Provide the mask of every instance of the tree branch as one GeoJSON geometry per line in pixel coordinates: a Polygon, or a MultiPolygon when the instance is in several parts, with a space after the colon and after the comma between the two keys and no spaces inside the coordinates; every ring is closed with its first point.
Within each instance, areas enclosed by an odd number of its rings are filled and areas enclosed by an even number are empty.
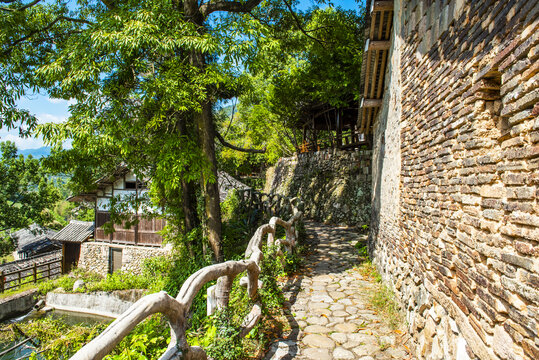
{"type": "Polygon", "coordinates": [[[243,148],[235,146],[229,143],[216,131],[215,133],[217,138],[222,145],[224,146],[232,149],[238,151],[250,153],[264,153],[266,152],[266,148],[261,149],[257,149],[243,148]]]}
{"type": "Polygon", "coordinates": [[[4,52],[2,52],[1,56],[5,56],[9,54],[15,46],[29,39],[38,33],[46,31],[50,29],[57,23],[62,20],[80,23],[89,24],[93,24],[93,23],[83,19],[79,19],[63,16],[59,16],[43,28],[35,30],[31,32],[27,35],[14,41],[4,52]]]}
{"type": "Polygon", "coordinates": [[[22,11],[33,6],[37,4],[43,0],[35,0],[19,8],[6,8],[4,7],[0,8],[1,10],[13,12],[18,11],[22,11]]]}
{"type": "Polygon", "coordinates": [[[302,27],[301,22],[297,15],[294,11],[290,4],[289,4],[287,0],[283,0],[283,1],[291,14],[298,28],[304,35],[313,40],[317,42],[323,47],[325,48],[323,41],[312,36],[302,27]]]}
{"type": "Polygon", "coordinates": [[[224,11],[240,13],[248,13],[254,8],[262,2],[262,0],[249,0],[245,2],[233,1],[222,0],[220,1],[206,3],[200,6],[199,10],[202,15],[205,18],[212,13],[218,11],[224,11]]]}

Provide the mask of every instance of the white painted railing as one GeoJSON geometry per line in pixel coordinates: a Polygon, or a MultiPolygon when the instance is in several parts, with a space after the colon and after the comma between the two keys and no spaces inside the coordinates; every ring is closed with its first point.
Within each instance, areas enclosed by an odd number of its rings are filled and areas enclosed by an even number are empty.
{"type": "MultiPolygon", "coordinates": [[[[277,217],[272,217],[268,224],[260,226],[252,237],[245,252],[245,260],[237,261],[229,261],[205,267],[190,276],[183,284],[176,298],[172,297],[165,292],[156,293],[143,297],[133,305],[98,336],[76,353],[71,360],[99,360],[108,354],[138,324],[152,314],[159,313],[165,315],[171,328],[171,341],[166,352],[161,356],[160,360],[185,359],[207,359],[206,353],[202,348],[189,345],[186,338],[186,322],[192,302],[199,291],[210,281],[217,280],[217,284],[209,292],[210,296],[209,300],[208,313],[213,312],[215,308],[222,308],[228,305],[230,293],[235,276],[247,270],[247,276],[239,280],[240,284],[247,287],[247,291],[252,301],[256,300],[258,290],[261,285],[259,279],[263,257],[262,249],[265,238],[268,246],[276,245],[282,255],[281,247],[285,247],[286,251],[292,251],[296,244],[297,232],[295,226],[302,216],[296,205],[299,201],[293,198],[290,202],[292,211],[292,217],[287,221],[277,217]],[[285,230],[287,238],[280,240],[275,238],[276,226],[282,226],[285,230]]],[[[245,318],[242,325],[241,336],[246,336],[254,327],[261,316],[261,308],[259,304],[255,304],[249,314],[245,318]]]]}

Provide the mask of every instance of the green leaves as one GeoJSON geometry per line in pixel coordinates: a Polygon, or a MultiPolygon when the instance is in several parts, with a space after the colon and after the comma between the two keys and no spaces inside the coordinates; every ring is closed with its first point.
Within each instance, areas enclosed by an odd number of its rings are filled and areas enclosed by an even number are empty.
{"type": "Polygon", "coordinates": [[[59,192],[50,181],[46,172],[42,167],[40,161],[31,157],[26,159],[21,155],[17,155],[17,149],[12,142],[0,142],[1,157],[0,162],[0,181],[2,185],[0,189],[0,233],[9,229],[14,230],[26,227],[32,223],[44,224],[52,220],[51,212],[45,209],[51,209],[60,196],[59,192]]]}

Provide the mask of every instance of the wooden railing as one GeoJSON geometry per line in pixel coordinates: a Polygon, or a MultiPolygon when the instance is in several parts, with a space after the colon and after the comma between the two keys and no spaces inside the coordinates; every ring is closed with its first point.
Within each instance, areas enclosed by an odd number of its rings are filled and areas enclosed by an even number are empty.
{"type": "Polygon", "coordinates": [[[2,292],[25,285],[29,283],[37,283],[39,280],[46,279],[61,275],[63,271],[62,266],[62,258],[60,258],[41,263],[35,263],[28,267],[10,271],[0,271],[0,292],[2,292]]]}
{"type": "Polygon", "coordinates": [[[297,150],[298,153],[313,152],[333,148],[349,150],[358,148],[364,145],[368,145],[369,141],[365,139],[365,135],[357,133],[352,133],[351,131],[347,131],[342,133],[340,141],[336,138],[330,139],[320,139],[315,142],[306,142],[298,146],[297,150]]]}
{"type": "Polygon", "coordinates": [[[302,203],[296,198],[291,199],[285,196],[278,194],[267,194],[251,189],[236,190],[236,191],[241,202],[247,211],[249,213],[256,209],[260,211],[268,218],[272,216],[276,216],[281,218],[285,218],[293,215],[293,208],[302,212],[302,203]]]}
{"type": "MultiPolygon", "coordinates": [[[[78,360],[102,359],[138,324],[152,314],[159,313],[165,315],[171,328],[171,341],[167,350],[159,360],[186,359],[191,359],[195,360],[207,358],[205,351],[199,347],[189,345],[186,338],[187,318],[194,298],[207,282],[218,280],[213,291],[209,291],[208,304],[215,303],[217,308],[227,307],[229,300],[229,296],[235,277],[246,271],[248,275],[240,280],[240,284],[247,287],[247,292],[252,300],[256,301],[260,284],[259,277],[264,256],[262,250],[265,238],[268,246],[276,245],[281,253],[281,246],[285,247],[288,251],[292,251],[296,243],[297,233],[295,227],[296,223],[301,219],[302,214],[294,204],[300,201],[296,199],[289,200],[292,213],[291,218],[287,221],[275,216],[270,219],[269,223],[260,226],[252,237],[245,252],[245,259],[240,261],[229,261],[205,267],[196,272],[187,279],[182,286],[176,298],[171,297],[165,291],[145,296],[134,304],[97,337],[77,352],[71,359],[78,360]],[[287,237],[283,240],[275,239],[276,226],[283,226],[287,237]]],[[[251,311],[244,319],[242,326],[241,336],[246,336],[254,327],[261,316],[261,306],[255,303],[251,311]]],[[[212,306],[207,306],[210,312],[212,306]]]]}

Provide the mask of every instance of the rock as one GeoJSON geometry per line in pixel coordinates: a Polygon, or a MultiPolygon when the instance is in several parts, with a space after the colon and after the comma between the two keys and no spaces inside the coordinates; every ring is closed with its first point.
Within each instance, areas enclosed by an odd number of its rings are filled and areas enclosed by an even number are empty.
{"type": "Polygon", "coordinates": [[[333,304],[330,306],[330,310],[334,311],[339,310],[344,310],[345,308],[346,307],[342,304],[336,303],[337,304],[333,304]]]}
{"type": "Polygon", "coordinates": [[[312,302],[308,304],[308,309],[312,311],[316,309],[320,309],[327,308],[330,306],[326,303],[320,302],[312,302]]]}
{"type": "Polygon", "coordinates": [[[315,309],[314,312],[321,315],[329,316],[333,313],[329,310],[324,308],[325,309],[315,309]]]}
{"type": "Polygon", "coordinates": [[[347,335],[343,333],[333,332],[330,336],[334,341],[340,344],[345,343],[347,340],[347,335]]]}
{"type": "Polygon", "coordinates": [[[85,282],[81,279],[79,279],[75,281],[73,287],[73,291],[84,288],[85,284],[85,282]]]}
{"type": "Polygon", "coordinates": [[[395,343],[395,336],[391,335],[387,335],[385,336],[381,336],[379,339],[379,343],[381,344],[393,346],[395,343]]]}
{"type": "Polygon", "coordinates": [[[361,345],[352,349],[352,350],[358,357],[366,356],[374,354],[379,351],[379,347],[376,345],[371,344],[367,344],[365,345],[361,345]]]}
{"type": "Polygon", "coordinates": [[[336,346],[335,345],[334,341],[326,336],[317,334],[310,334],[305,336],[302,340],[303,343],[311,347],[328,349],[332,349],[336,346]]]}
{"type": "Polygon", "coordinates": [[[320,334],[329,333],[333,330],[331,330],[326,327],[319,325],[308,325],[304,330],[305,333],[309,333],[320,334]]]}
{"type": "Polygon", "coordinates": [[[332,291],[328,294],[335,300],[337,300],[345,297],[346,296],[343,292],[333,291],[332,291]]]}
{"type": "Polygon", "coordinates": [[[306,357],[307,359],[316,360],[332,360],[332,356],[330,354],[329,350],[325,349],[315,348],[309,348],[302,351],[302,355],[306,357]]]}
{"type": "Polygon", "coordinates": [[[327,318],[325,317],[319,316],[321,317],[311,317],[306,320],[308,324],[315,325],[325,325],[329,322],[327,318]]]}
{"type": "Polygon", "coordinates": [[[349,323],[341,323],[336,325],[335,326],[335,330],[339,332],[346,333],[352,333],[356,331],[357,330],[357,326],[355,324],[349,323]]]}
{"type": "Polygon", "coordinates": [[[333,352],[333,358],[336,360],[351,360],[355,358],[354,354],[351,352],[341,347],[337,347],[333,352]]]}
{"type": "Polygon", "coordinates": [[[497,325],[494,330],[493,343],[494,352],[498,355],[503,359],[509,359],[512,355],[513,341],[509,334],[504,330],[503,326],[497,325]]]}
{"type": "Polygon", "coordinates": [[[271,346],[270,350],[266,355],[265,360],[273,360],[290,359],[294,358],[298,351],[297,344],[293,341],[280,341],[275,343],[271,346]]]}

